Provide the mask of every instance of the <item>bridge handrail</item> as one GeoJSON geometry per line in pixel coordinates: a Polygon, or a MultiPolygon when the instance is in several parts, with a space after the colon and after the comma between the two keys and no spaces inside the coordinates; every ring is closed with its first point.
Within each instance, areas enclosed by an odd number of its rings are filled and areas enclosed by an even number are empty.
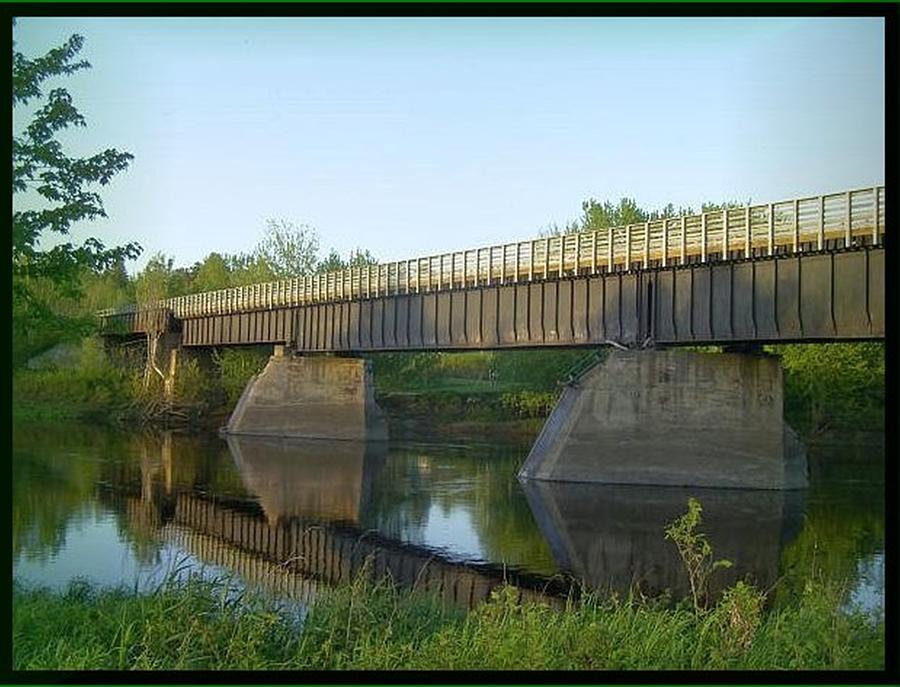
{"type": "Polygon", "coordinates": [[[126,306],[98,311],[100,318],[152,309],[168,309],[178,318],[186,318],[409,293],[449,290],[498,283],[519,283],[577,274],[589,274],[681,264],[823,250],[831,248],[880,244],[885,230],[885,187],[881,185],[819,195],[651,220],[635,224],[487,246],[393,262],[352,267],[341,270],[164,299],[151,304],[126,306]]]}

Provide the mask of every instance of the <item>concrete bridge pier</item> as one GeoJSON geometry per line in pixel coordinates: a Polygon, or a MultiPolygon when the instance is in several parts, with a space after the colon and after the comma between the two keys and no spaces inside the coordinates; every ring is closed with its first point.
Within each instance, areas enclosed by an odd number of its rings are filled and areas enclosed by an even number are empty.
{"type": "Polygon", "coordinates": [[[519,474],[520,479],[602,483],[774,489],[804,488],[808,484],[805,450],[793,430],[783,421],[783,378],[778,357],[744,353],[706,353],[672,350],[613,350],[608,357],[562,393],[519,474]]]}
{"type": "Polygon", "coordinates": [[[224,431],[229,434],[352,440],[384,440],[388,438],[386,416],[375,401],[371,363],[365,359],[324,355],[295,356],[289,347],[277,346],[262,372],[250,379],[224,431]]]}

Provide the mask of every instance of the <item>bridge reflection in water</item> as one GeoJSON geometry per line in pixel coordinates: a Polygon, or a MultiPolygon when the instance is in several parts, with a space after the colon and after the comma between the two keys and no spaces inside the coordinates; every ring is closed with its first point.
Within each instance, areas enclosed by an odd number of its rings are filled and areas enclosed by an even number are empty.
{"type": "Polygon", "coordinates": [[[700,529],[707,534],[715,559],[726,558],[733,563],[732,567],[719,569],[710,579],[710,593],[714,596],[738,580],[749,580],[762,589],[769,589],[778,579],[781,553],[785,545],[799,533],[803,523],[804,492],[799,490],[779,491],[584,484],[525,480],[523,487],[541,532],[550,545],[554,558],[561,569],[591,588],[622,593],[634,587],[652,596],[669,588],[676,597],[690,595],[689,580],[673,543],[665,539],[663,533],[668,524],[685,512],[688,499],[692,496],[701,501],[703,522],[700,529]]]}
{"type": "Polygon", "coordinates": [[[518,587],[522,599],[541,598],[562,606],[571,578],[596,589],[626,592],[633,584],[649,595],[670,588],[677,596],[689,594],[688,582],[673,544],[663,538],[664,526],[684,512],[688,496],[696,496],[703,505],[704,526],[717,557],[732,559],[734,567],[716,573],[712,581],[712,593],[739,579],[749,579],[766,589],[778,578],[781,549],[802,527],[803,492],[692,489],[530,482],[522,484],[532,514],[562,574],[550,578],[494,564],[464,562],[445,552],[404,542],[381,531],[364,529],[372,498],[373,483],[389,456],[385,442],[313,441],[255,437],[229,437],[227,444],[244,489],[208,490],[194,479],[178,479],[179,440],[168,436],[160,442],[149,439],[141,461],[141,485],[105,493],[127,517],[132,531],[169,541],[205,563],[232,571],[254,586],[308,604],[322,587],[349,583],[364,571],[372,581],[388,577],[398,586],[436,593],[450,604],[468,609],[488,598],[491,591],[506,580],[518,587]]]}

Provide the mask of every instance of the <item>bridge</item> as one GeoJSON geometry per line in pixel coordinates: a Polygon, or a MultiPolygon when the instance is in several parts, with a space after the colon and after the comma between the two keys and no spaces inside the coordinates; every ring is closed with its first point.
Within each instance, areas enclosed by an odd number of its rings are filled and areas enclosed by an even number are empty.
{"type": "Polygon", "coordinates": [[[101,331],[112,339],[147,336],[150,365],[170,383],[176,372],[178,352],[233,345],[274,344],[276,351],[265,370],[249,383],[228,424],[229,433],[356,439],[387,439],[387,423],[374,398],[370,369],[360,356],[375,351],[465,350],[557,346],[616,346],[607,363],[589,371],[563,393],[521,472],[523,478],[570,481],[773,488],[803,487],[806,483],[805,454],[795,434],[783,423],[781,365],[759,354],[762,343],[869,340],[884,338],[884,277],[885,187],[879,186],[675,217],[664,217],[637,224],[485,247],[174,298],[100,313],[101,331]],[[658,349],[709,344],[726,345],[737,351],[720,357],[658,349]],[[158,351],[168,352],[168,372],[158,365],[158,351]],[[700,433],[708,437],[705,448],[697,446],[700,433]]]}
{"type": "Polygon", "coordinates": [[[147,334],[162,330],[179,330],[184,347],[283,343],[298,352],[367,352],[371,351],[483,349],[522,346],[623,344],[703,344],[883,338],[885,195],[884,186],[646,222],[639,224],[492,246],[166,299],[154,304],[99,312],[103,330],[111,335],[147,334]]]}

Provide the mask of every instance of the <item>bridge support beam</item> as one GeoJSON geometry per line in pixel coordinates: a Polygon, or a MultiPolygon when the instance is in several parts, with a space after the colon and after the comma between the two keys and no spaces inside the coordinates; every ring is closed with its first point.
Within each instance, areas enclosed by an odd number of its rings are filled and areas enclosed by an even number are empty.
{"type": "Polygon", "coordinates": [[[778,357],[737,353],[704,353],[673,350],[614,351],[574,385],[566,388],[544,426],[519,474],[520,478],[556,481],[772,489],[806,488],[807,474],[805,450],[793,430],[784,421],[782,371],[778,357]]]}
{"type": "Polygon", "coordinates": [[[262,372],[249,381],[225,429],[226,434],[234,434],[356,440],[387,440],[387,418],[375,401],[370,362],[363,359],[326,356],[293,356],[282,348],[276,351],[262,372]]]}

